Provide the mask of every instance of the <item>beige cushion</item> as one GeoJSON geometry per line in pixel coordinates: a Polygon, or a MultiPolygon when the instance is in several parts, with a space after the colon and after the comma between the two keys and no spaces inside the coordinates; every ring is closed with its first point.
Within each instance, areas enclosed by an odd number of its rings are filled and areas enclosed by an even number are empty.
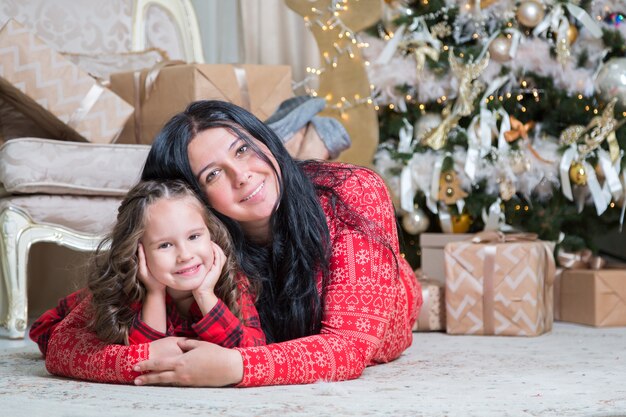
{"type": "Polygon", "coordinates": [[[34,196],[19,196],[7,198],[0,200],[0,212],[8,207],[17,208],[27,213],[35,224],[61,225],[73,231],[93,235],[102,235],[108,233],[114,225],[121,199],[104,197],[90,197],[43,195],[34,196]]]}
{"type": "Polygon", "coordinates": [[[115,196],[123,196],[138,181],[150,147],[146,145],[116,144],[100,144],[69,142],[37,138],[18,138],[6,142],[0,148],[0,182],[8,193],[34,193],[115,196]]]}

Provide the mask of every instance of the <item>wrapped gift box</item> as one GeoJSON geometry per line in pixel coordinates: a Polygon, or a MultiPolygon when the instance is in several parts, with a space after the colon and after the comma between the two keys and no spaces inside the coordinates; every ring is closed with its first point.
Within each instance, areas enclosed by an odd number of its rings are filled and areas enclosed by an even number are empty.
{"type": "Polygon", "coordinates": [[[626,326],[626,269],[603,269],[599,270],[579,269],[565,269],[558,280],[559,284],[555,286],[555,320],[584,324],[599,327],[626,326]]]}
{"type": "Polygon", "coordinates": [[[413,331],[445,331],[445,309],[444,286],[441,282],[429,278],[421,271],[417,269],[416,276],[421,286],[423,303],[418,318],[413,327],[413,331]]]}
{"type": "Polygon", "coordinates": [[[112,74],[110,88],[135,107],[135,114],[127,123],[118,141],[120,143],[137,143],[150,144],[163,126],[171,117],[185,109],[191,102],[203,99],[218,99],[231,102],[245,108],[262,120],[267,119],[284,100],[293,96],[291,70],[290,66],[248,65],[187,64],[177,62],[161,65],[149,70],[112,74]]]}
{"type": "Polygon", "coordinates": [[[109,143],[115,140],[133,111],[133,107],[109,90],[101,85],[96,80],[51,48],[24,26],[11,18],[0,31],[0,91],[3,97],[19,110],[34,120],[54,138],[99,143],[109,143]]]}
{"type": "Polygon", "coordinates": [[[477,236],[471,241],[453,242],[446,245],[444,250],[445,256],[446,278],[445,294],[446,308],[446,332],[452,334],[504,335],[535,336],[551,330],[553,319],[553,283],[555,270],[552,243],[535,240],[525,240],[525,236],[507,236],[494,232],[498,237],[477,236]]]}
{"type": "Polygon", "coordinates": [[[439,282],[443,285],[445,281],[444,254],[444,246],[448,243],[471,239],[473,234],[434,233],[420,233],[421,265],[420,265],[422,273],[431,279],[439,282]]]}

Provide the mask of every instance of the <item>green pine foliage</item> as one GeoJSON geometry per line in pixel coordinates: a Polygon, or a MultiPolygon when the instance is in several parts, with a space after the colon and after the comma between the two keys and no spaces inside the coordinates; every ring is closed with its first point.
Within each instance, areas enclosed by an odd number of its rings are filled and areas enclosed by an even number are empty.
{"type": "MultiPolygon", "coordinates": [[[[597,252],[596,238],[619,227],[622,201],[613,201],[609,208],[599,216],[589,198],[584,204],[567,200],[558,184],[549,183],[527,196],[518,191],[506,202],[497,195],[487,192],[489,185],[484,179],[472,183],[463,204],[463,213],[471,215],[472,221],[469,232],[478,232],[484,227],[483,212],[493,204],[499,204],[505,218],[504,223],[514,229],[537,233],[541,239],[558,242],[561,247],[570,250],[589,248],[597,252]]],[[[593,119],[600,116],[608,103],[597,94],[587,95],[564,90],[556,85],[552,77],[529,71],[525,73],[515,73],[513,78],[519,83],[507,91],[499,90],[485,103],[480,103],[481,93],[475,101],[473,114],[461,118],[449,132],[445,146],[437,152],[455,154],[459,149],[468,150],[467,128],[479,112],[480,104],[486,104],[486,108],[496,113],[499,108],[523,123],[531,123],[533,127],[534,140],[556,140],[566,128],[577,125],[587,127],[593,119]]],[[[424,114],[441,114],[445,103],[434,100],[421,104],[415,101],[415,87],[407,83],[395,86],[398,96],[407,97],[405,112],[380,102],[379,116],[381,145],[399,165],[386,174],[399,177],[402,169],[414,156],[431,150],[425,143],[414,143],[410,153],[401,153],[396,150],[400,132],[406,124],[415,125],[424,114]]],[[[515,19],[497,21],[498,17],[491,15],[482,38],[470,39],[458,44],[452,33],[437,38],[447,47],[440,49],[439,60],[426,59],[427,70],[432,74],[443,77],[450,76],[449,54],[452,50],[467,63],[479,56],[484,47],[484,37],[519,26],[515,19]]],[[[461,14],[457,6],[447,6],[444,0],[421,0],[405,2],[410,11],[399,16],[393,23],[395,27],[414,24],[416,17],[422,17],[429,28],[444,23],[453,28],[461,14]]],[[[619,30],[603,25],[602,30],[602,41],[607,51],[604,62],[611,58],[626,56],[626,44],[619,30]]],[[[419,236],[404,231],[405,255],[414,267],[419,266],[419,236]]],[[[442,230],[436,214],[427,210],[426,197],[422,189],[415,196],[415,202],[430,219],[429,232],[437,232],[442,230]]],[[[581,46],[570,59],[580,68],[591,68],[595,51],[581,46]]],[[[529,39],[540,37],[551,45],[550,56],[554,61],[549,65],[556,65],[556,34],[549,30],[543,35],[534,35],[531,30],[519,27],[520,31],[529,39]]],[[[626,149],[626,127],[622,125],[614,132],[620,149],[626,149]]],[[[615,116],[619,121],[626,112],[626,103],[617,102],[615,116]]],[[[585,158],[594,167],[598,166],[598,157],[593,152],[585,158]]],[[[369,34],[384,34],[385,22],[379,22],[376,30],[372,29],[369,34]]],[[[527,142],[515,141],[510,144],[512,150],[527,147],[527,142]]],[[[445,158],[443,170],[456,168],[452,164],[452,158],[445,158]]],[[[582,0],[578,6],[590,11],[591,0],[582,0]]],[[[452,216],[461,214],[455,204],[447,207],[452,216]]],[[[585,29],[575,18],[566,14],[579,31],[585,29]]],[[[504,64],[499,75],[507,75],[513,70],[504,64]]],[[[411,51],[400,48],[398,54],[411,55],[411,51]]],[[[567,145],[561,145],[560,152],[566,151],[567,145]]],[[[606,142],[600,146],[608,151],[606,142]]],[[[502,126],[501,118],[496,122],[502,126]]],[[[578,194],[584,192],[576,188],[578,194]]],[[[626,164],[624,156],[622,165],[626,164]]]]}

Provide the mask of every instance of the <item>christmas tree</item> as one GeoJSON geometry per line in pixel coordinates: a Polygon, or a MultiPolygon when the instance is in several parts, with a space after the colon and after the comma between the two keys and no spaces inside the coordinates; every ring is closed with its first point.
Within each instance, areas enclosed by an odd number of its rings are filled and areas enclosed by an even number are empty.
{"type": "Polygon", "coordinates": [[[594,250],[596,237],[620,226],[624,216],[626,181],[623,153],[626,143],[626,77],[624,1],[478,0],[466,1],[422,0],[415,1],[385,0],[384,19],[361,38],[370,45],[363,51],[369,62],[368,70],[379,112],[381,142],[374,163],[394,193],[408,244],[417,245],[415,237],[423,231],[474,232],[486,229],[517,230],[537,233],[541,239],[559,242],[560,247],[570,250],[589,248],[594,250]]]}

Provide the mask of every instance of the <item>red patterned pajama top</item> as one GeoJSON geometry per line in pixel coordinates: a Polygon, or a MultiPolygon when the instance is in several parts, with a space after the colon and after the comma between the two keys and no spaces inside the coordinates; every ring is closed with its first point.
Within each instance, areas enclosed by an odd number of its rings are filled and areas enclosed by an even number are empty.
{"type": "MultiPolygon", "coordinates": [[[[329,226],[332,249],[329,278],[323,291],[323,303],[324,309],[320,334],[264,346],[236,347],[243,357],[244,372],[243,379],[238,386],[254,386],[280,384],[298,384],[359,378],[366,366],[395,360],[412,342],[412,327],[422,302],[420,289],[412,269],[400,254],[394,210],[386,186],[380,177],[368,169],[352,166],[352,171],[335,191],[356,211],[378,225],[384,234],[378,237],[351,229],[334,217],[327,197],[320,198],[329,226]]],[[[106,345],[84,326],[86,318],[84,309],[76,308],[58,326],[50,338],[46,359],[47,370],[54,374],[96,381],[130,383],[138,374],[132,371],[133,364],[148,358],[148,344],[141,344],[128,346],[106,345]]],[[[323,178],[315,180],[322,185],[328,185],[323,178]]],[[[350,167],[342,164],[332,164],[338,167],[350,167]]]]}
{"type": "Polygon", "coordinates": [[[248,292],[242,293],[240,303],[243,322],[238,319],[221,300],[204,316],[195,302],[190,307],[189,316],[185,317],[179,313],[175,303],[169,296],[166,297],[167,325],[166,333],[159,332],[148,325],[141,319],[141,303],[134,307],[137,315],[129,331],[129,346],[111,345],[103,342],[93,333],[86,330],[90,312],[90,297],[86,290],[79,290],[60,300],[57,306],[47,311],[34,322],[28,336],[38,344],[41,352],[46,358],[46,366],[51,373],[79,378],[104,382],[128,382],[131,374],[130,368],[135,363],[148,357],[148,343],[169,336],[189,337],[206,341],[232,348],[262,345],[266,343],[256,308],[248,292]],[[57,363],[49,360],[50,356],[57,357],[66,355],[72,358],[57,363]],[[55,338],[53,343],[49,342],[53,333],[61,335],[62,340],[55,338]],[[85,363],[77,367],[74,361],[81,361],[85,363]],[[137,349],[124,349],[138,344],[137,349]],[[113,366],[113,370],[108,368],[106,364],[113,366]],[[129,353],[130,357],[122,358],[129,353]],[[97,360],[93,364],[90,360],[97,360]]]}

